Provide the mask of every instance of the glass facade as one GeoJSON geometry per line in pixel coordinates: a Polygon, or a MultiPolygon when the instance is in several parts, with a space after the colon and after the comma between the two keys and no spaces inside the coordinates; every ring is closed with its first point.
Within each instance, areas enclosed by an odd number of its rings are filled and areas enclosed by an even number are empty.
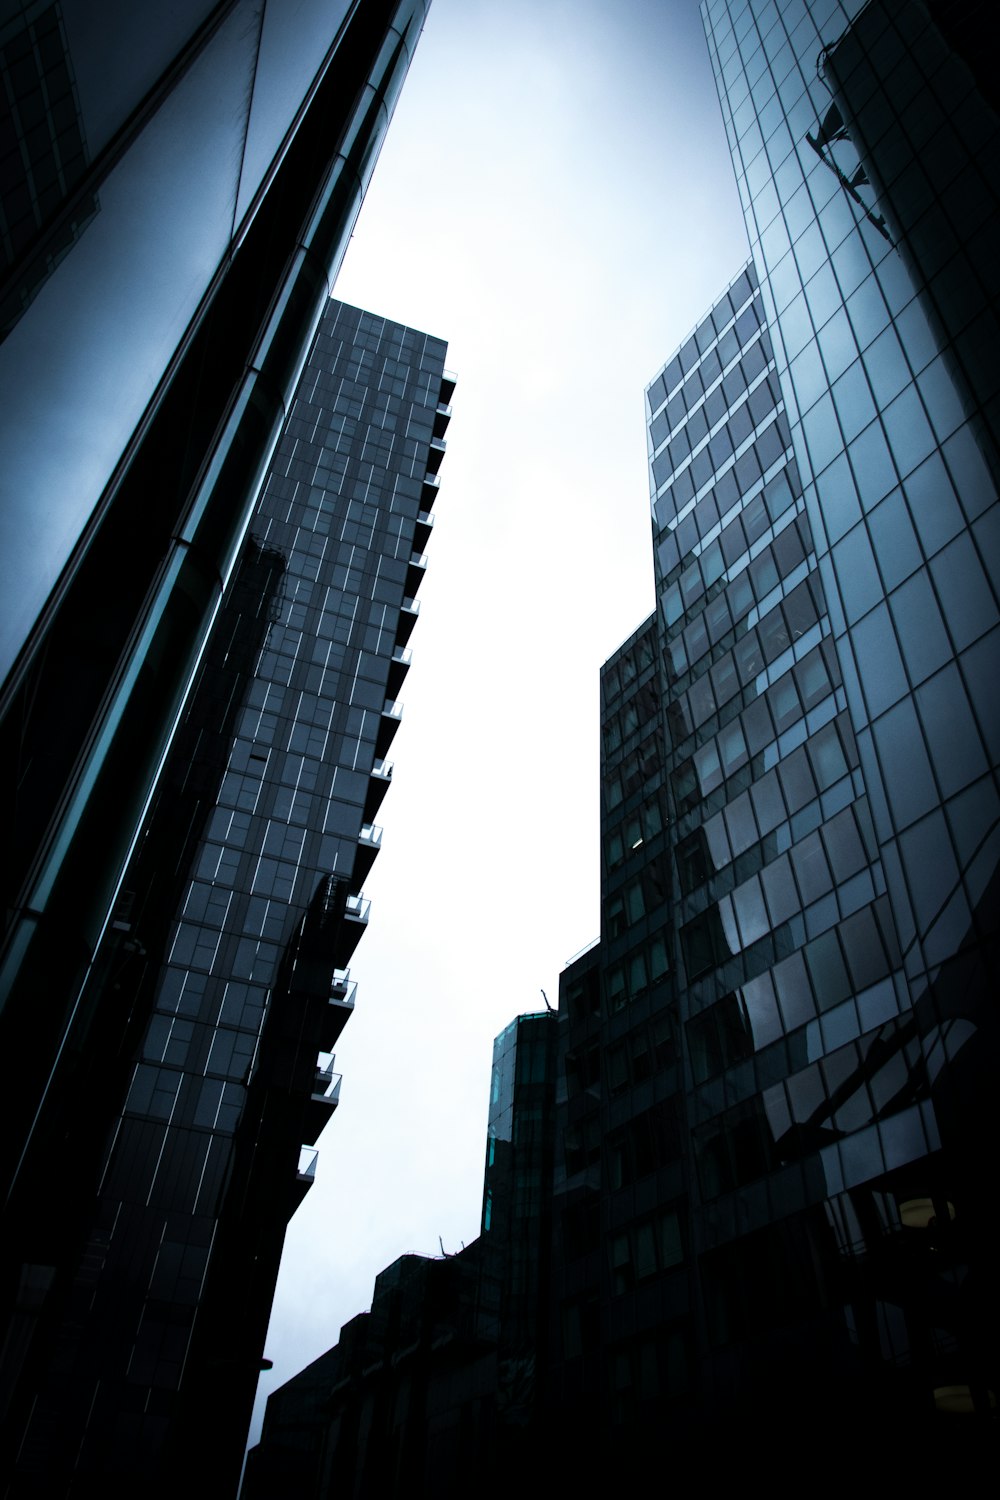
{"type": "Polygon", "coordinates": [[[862,1206],[886,1234],[884,1202],[903,1201],[940,1144],[866,790],[760,289],[751,262],[648,388],[651,463],[674,887],[672,907],[687,1106],[693,1272],[703,1314],[700,1400],[719,1408],[737,1398],[745,1421],[762,1341],[785,1335],[795,1344],[809,1402],[847,1382],[862,1397],[849,1321],[829,1317],[842,1279],[830,1224],[855,1223],[862,1206]]]}
{"type": "Polygon", "coordinates": [[[183,1471],[186,1454],[206,1450],[205,1471],[235,1485],[286,1223],[313,1179],[316,1138],[339,1099],[331,1049],[355,1002],[348,962],[369,917],[362,884],[381,843],[374,816],[392,776],[387,752],[401,718],[397,694],[404,679],[453,388],[441,341],[332,301],[326,311],[186,711],[140,834],[71,1034],[58,1122],[76,1121],[71,1137],[47,1129],[48,1172],[20,1202],[32,1255],[22,1277],[21,1312],[38,1286],[37,1326],[16,1399],[26,1429],[18,1453],[21,1473],[59,1488],[96,1475],[183,1471]]]}
{"type": "Polygon", "coordinates": [[[897,4],[708,8],[713,55],[779,364],[863,769],[909,982],[915,993],[936,983],[938,968],[992,926],[996,913],[987,894],[996,868],[996,696],[990,685],[997,658],[994,372],[980,378],[995,313],[996,258],[982,249],[996,232],[995,117],[963,58],[934,23],[935,6],[897,4]],[[857,192],[878,206],[888,227],[881,233],[841,183],[848,169],[868,180],[857,192]],[[967,208],[973,212],[967,244],[940,233],[944,217],[961,224],[967,208]],[[831,141],[831,89],[841,123],[831,141]]]}
{"type": "MultiPolygon", "coordinates": [[[[926,1182],[937,1181],[933,1221],[949,1243],[962,1303],[926,1338],[917,1334],[901,1293],[889,1303],[906,1333],[894,1334],[887,1360],[915,1371],[913,1396],[933,1412],[934,1394],[960,1384],[968,1403],[983,1413],[996,1386],[996,1326],[988,1284],[996,1209],[981,1194],[992,1132],[990,1094],[997,1063],[995,1033],[998,817],[997,784],[997,518],[996,371],[991,355],[997,308],[997,124],[995,83],[985,72],[981,23],[963,8],[894,0],[849,5],[821,3],[708,4],[706,25],[809,519],[901,968],[895,981],[911,1074],[922,1078],[926,1182]]],[[[875,1130],[821,1158],[831,1189],[871,1182],[920,1142],[883,1122],[883,1104],[875,1130]]],[[[875,1230],[846,1236],[858,1259],[872,1252],[875,1230]]],[[[894,1210],[908,1226],[904,1197],[893,1191],[894,1210]]]]}
{"type": "Polygon", "coordinates": [[[768,1434],[768,1466],[782,1472],[834,1433],[842,1456],[894,1437],[906,1473],[988,1438],[998,1380],[989,1143],[994,1133],[997,847],[996,371],[991,358],[997,303],[996,99],[977,19],[964,8],[890,0],[859,5],[710,1],[702,7],[747,218],[752,258],[647,388],[657,611],[602,672],[602,936],[563,976],[548,1392],[564,1452],[598,1432],[618,1474],[641,1474],[667,1433],[678,1449],[724,1432],[735,1452],[768,1434]]]}

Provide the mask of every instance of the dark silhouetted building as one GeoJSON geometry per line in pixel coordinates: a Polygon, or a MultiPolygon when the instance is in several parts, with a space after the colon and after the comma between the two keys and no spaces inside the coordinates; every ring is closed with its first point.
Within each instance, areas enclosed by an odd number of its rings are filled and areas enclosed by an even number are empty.
{"type": "Polygon", "coordinates": [[[339,1343],[269,1397],[260,1445],[250,1452],[242,1494],[249,1500],[294,1493],[314,1497],[433,1494],[449,1497],[468,1493],[473,1475],[477,1493],[493,1495],[535,1473],[539,1447],[536,1435],[542,1395],[554,1115],[556,1013],[520,1015],[494,1042],[481,1237],[452,1256],[403,1256],[377,1278],[371,1310],[343,1326],[339,1343]]]}
{"type": "Polygon", "coordinates": [[[245,542],[126,872],[60,1062],[60,1113],[45,1122],[46,1171],[24,1181],[15,1222],[23,1263],[7,1354],[9,1457],[29,1493],[85,1493],[97,1482],[174,1485],[198,1452],[199,1473],[226,1494],[236,1487],[287,1221],[313,1180],[316,1138],[338,1101],[332,1050],[355,1002],[348,964],[369,917],[363,887],[382,835],[373,821],[393,773],[387,755],[401,718],[397,694],[406,675],[453,387],[441,341],[339,303],[328,302],[245,542]]]}

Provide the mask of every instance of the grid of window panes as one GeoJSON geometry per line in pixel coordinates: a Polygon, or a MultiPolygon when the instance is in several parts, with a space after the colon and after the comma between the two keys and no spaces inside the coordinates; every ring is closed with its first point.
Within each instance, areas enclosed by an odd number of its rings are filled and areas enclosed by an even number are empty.
{"type": "MultiPolygon", "coordinates": [[[[712,56],[764,295],[847,698],[911,991],[917,998],[961,947],[996,925],[996,901],[989,895],[998,855],[997,753],[1000,741],[996,684],[1000,648],[996,588],[1000,569],[995,474],[995,359],[977,356],[980,333],[994,327],[997,295],[995,114],[987,132],[974,72],[956,52],[964,36],[937,29],[941,7],[710,0],[705,12],[712,56]],[[835,92],[846,128],[821,151],[806,138],[821,141],[835,92]],[[842,185],[861,171],[871,180],[853,197],[842,185]],[[816,59],[829,48],[828,76],[818,77],[816,59]],[[887,217],[888,239],[871,219],[876,210],[887,217]],[[864,126],[861,142],[850,137],[855,120],[864,126]]],[[[986,993],[962,1001],[972,1023],[986,993]]]]}
{"type": "MultiPolygon", "coordinates": [[[[658,583],[677,898],[673,914],[678,934],[694,1152],[701,1198],[714,1204],[706,1245],[758,1227],[828,1193],[846,1170],[858,1173],[859,1154],[827,1146],[821,1171],[809,1157],[825,1140],[874,1126],[909,1039],[899,1018],[898,952],[811,534],[752,267],[748,265],[649,389],[650,433],[656,510],[658,583]],[[690,459],[677,442],[685,420],[703,411],[719,392],[711,420],[697,422],[690,459]],[[711,453],[712,434],[732,430],[733,413],[746,412],[740,443],[711,453]],[[706,451],[710,455],[690,494],[675,484],[706,451]],[[894,1063],[886,1074],[877,1061],[888,1052],[894,1063]]],[[[928,1150],[926,1108],[906,1097],[909,1150],[928,1150]]]]}
{"type": "MultiPolygon", "coordinates": [[[[772,1103],[763,1091],[769,1128],[763,1133],[750,1101],[729,1106],[720,1131],[706,1124],[700,1149],[717,1181],[786,1161],[781,1138],[817,1150],[841,1258],[881,1254],[901,1300],[903,1282],[915,1271],[905,1325],[897,1319],[879,1341],[860,1333],[872,1303],[839,1290],[829,1265],[820,1297],[844,1298],[843,1327],[873,1359],[909,1366],[926,1392],[975,1360],[995,1378],[995,1348],[973,1331],[990,1325],[985,1304],[961,1322],[938,1314],[955,1286],[992,1278],[995,1212],[980,1215],[978,1183],[991,1169],[984,1124],[993,1114],[995,975],[990,969],[989,933],[996,931],[998,668],[995,360],[980,358],[978,323],[988,341],[997,303],[995,114],[984,104],[973,11],[903,0],[707,0],[703,13],[828,611],[829,625],[888,898],[871,907],[890,958],[894,928],[903,968],[893,976],[901,1012],[876,1041],[818,1036],[825,1051],[772,1103]],[[928,1181],[957,1231],[934,1242],[908,1237],[904,1208],[928,1181]]],[[[853,939],[821,957],[827,974],[846,989],[859,951],[853,939]]],[[[746,1295],[747,1261],[717,1267],[733,1306],[746,1295]]],[[[816,972],[807,943],[802,955],[815,991],[816,972]]],[[[782,1005],[781,965],[770,977],[782,1005]]]]}
{"type": "MultiPolygon", "coordinates": [[[[348,918],[363,922],[366,910],[356,871],[365,802],[385,714],[390,663],[399,666],[398,623],[423,569],[413,567],[414,537],[427,500],[430,443],[442,392],[443,342],[331,301],[307,364],[253,523],[254,549],[281,576],[277,596],[263,602],[271,619],[236,706],[219,701],[218,716],[230,726],[221,779],[197,845],[165,949],[154,1014],[148,1024],[102,1185],[101,1242],[106,1269],[147,1292],[136,1299],[128,1380],[171,1391],[178,1384],[217,1220],[226,1213],[225,1188],[233,1145],[280,963],[318,889],[331,874],[348,882],[348,918]]],[[[248,610],[261,610],[262,599],[250,596],[248,610]]],[[[196,749],[190,774],[200,775],[196,749]]]]}

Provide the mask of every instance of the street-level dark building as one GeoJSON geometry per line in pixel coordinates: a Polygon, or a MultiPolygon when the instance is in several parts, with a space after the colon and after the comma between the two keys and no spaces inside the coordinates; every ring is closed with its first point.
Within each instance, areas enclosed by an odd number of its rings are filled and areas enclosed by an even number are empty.
{"type": "MultiPolygon", "coordinates": [[[[75,1029],[91,1023],[80,1011],[80,994],[211,625],[244,543],[250,518],[346,246],[424,18],[425,0],[325,0],[292,10],[273,0],[195,0],[127,7],[111,0],[24,0],[5,7],[0,25],[2,192],[0,215],[0,466],[5,486],[0,545],[0,742],[3,770],[3,930],[0,936],[0,1095],[4,1100],[0,1174],[4,1201],[47,1176],[52,1136],[66,1125],[62,1068],[75,1029]]],[[[25,1256],[5,1229],[15,1287],[25,1256]]]]}
{"type": "Polygon", "coordinates": [[[557,1015],[549,1011],[519,1016],[494,1042],[481,1235],[458,1253],[437,1258],[405,1255],[377,1277],[372,1308],[343,1327],[339,1343],[269,1397],[260,1444],[250,1452],[242,1494],[248,1500],[294,1493],[308,1497],[435,1494],[447,1500],[470,1492],[498,1496],[525,1482],[533,1495],[538,1468],[550,1220],[557,1015]]]}
{"type": "Polygon", "coordinates": [[[328,302],[245,542],[60,1058],[60,1107],[37,1127],[47,1166],[41,1178],[25,1176],[12,1220],[22,1264],[7,1350],[6,1456],[27,1494],[92,1493],[94,1484],[169,1489],[197,1463],[202,1480],[226,1494],[236,1488],[286,1225],[313,1180],[316,1138],[339,1100],[332,1050],[355,1002],[348,964],[369,917],[362,887],[381,843],[375,816],[391,780],[388,751],[401,720],[398,692],[406,676],[453,388],[442,341],[336,302],[328,302]]]}

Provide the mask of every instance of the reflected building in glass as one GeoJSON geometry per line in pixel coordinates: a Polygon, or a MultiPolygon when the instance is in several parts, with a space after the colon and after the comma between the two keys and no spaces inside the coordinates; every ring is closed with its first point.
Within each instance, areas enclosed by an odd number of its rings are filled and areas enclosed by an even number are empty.
{"type": "Polygon", "coordinates": [[[43,1176],[24,1176],[11,1221],[22,1260],[8,1325],[6,1452],[22,1483],[51,1493],[76,1493],[96,1482],[176,1481],[197,1451],[200,1472],[226,1493],[237,1484],[286,1225],[313,1180],[317,1137],[339,1100],[332,1049],[355,1004],[349,962],[369,917],[362,886],[381,845],[375,817],[393,775],[387,756],[402,715],[397,695],[406,676],[453,388],[441,340],[329,301],[219,614],[96,956],[62,1060],[59,1114],[37,1128],[50,1153],[43,1176]]]}
{"type": "Polygon", "coordinates": [[[759,286],[751,263],[648,389],[673,891],[671,907],[685,1114],[688,1205],[686,1259],[695,1303],[689,1390],[701,1417],[749,1432],[765,1420],[783,1368],[797,1371],[781,1402],[802,1436],[820,1437],[833,1412],[866,1434],[875,1409],[909,1426],[933,1409],[934,1364],[970,1358],[940,1305],[963,1278],[961,1253],[954,1244],[908,1239],[903,1205],[949,1196],[926,1059],[941,1037],[932,1023],[925,1038],[914,1016],[820,567],[759,286]]]}

